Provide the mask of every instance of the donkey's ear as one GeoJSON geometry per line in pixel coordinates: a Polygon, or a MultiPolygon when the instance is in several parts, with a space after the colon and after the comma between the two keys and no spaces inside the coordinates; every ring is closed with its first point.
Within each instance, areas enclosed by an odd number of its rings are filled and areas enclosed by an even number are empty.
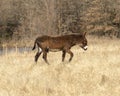
{"type": "Polygon", "coordinates": [[[86,36],[86,33],[88,32],[84,32],[83,35],[86,36]]]}

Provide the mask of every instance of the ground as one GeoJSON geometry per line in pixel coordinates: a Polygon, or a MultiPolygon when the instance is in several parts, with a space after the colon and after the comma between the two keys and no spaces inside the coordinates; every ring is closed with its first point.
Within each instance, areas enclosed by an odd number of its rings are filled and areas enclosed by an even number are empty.
{"type": "Polygon", "coordinates": [[[72,51],[74,54],[73,60],[69,63],[68,61],[69,57],[68,53],[67,55],[64,63],[61,62],[62,56],[61,58],[62,52],[52,52],[48,54],[48,60],[50,64],[51,65],[47,65],[42,58],[43,57],[40,57],[37,64],[34,61],[34,57],[36,53],[37,50],[29,52],[19,53],[15,52],[3,55],[0,56],[0,96],[120,96],[120,41],[119,39],[99,38],[88,37],[88,44],[89,46],[87,51],[82,50],[79,46],[72,47],[72,51]]]}

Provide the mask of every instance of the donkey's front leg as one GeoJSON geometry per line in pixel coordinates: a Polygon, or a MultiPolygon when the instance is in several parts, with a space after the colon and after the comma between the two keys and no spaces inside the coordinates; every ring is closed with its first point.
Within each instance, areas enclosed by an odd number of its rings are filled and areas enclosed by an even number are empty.
{"type": "Polygon", "coordinates": [[[63,63],[65,58],[66,52],[64,49],[62,52],[62,61],[63,63]]]}
{"type": "Polygon", "coordinates": [[[71,61],[74,55],[73,54],[70,50],[70,49],[66,51],[69,55],[70,53],[70,57],[69,62],[71,61]]]}

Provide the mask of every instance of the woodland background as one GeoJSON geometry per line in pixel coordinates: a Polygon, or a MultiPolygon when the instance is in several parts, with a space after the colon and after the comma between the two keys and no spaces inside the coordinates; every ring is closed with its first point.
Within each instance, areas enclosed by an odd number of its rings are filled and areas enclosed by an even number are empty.
{"type": "Polygon", "coordinates": [[[105,36],[113,38],[113,37],[118,38],[120,38],[120,0],[0,0],[0,45],[1,45],[6,42],[15,41],[19,41],[18,42],[22,40],[25,41],[34,40],[37,36],[42,35],[61,35],[73,33],[87,32],[90,34],[98,36],[98,37],[105,36]]]}
{"type": "Polygon", "coordinates": [[[0,0],[0,96],[120,96],[120,0],[0,0]],[[45,63],[41,56],[38,61],[38,63],[34,63],[34,57],[37,50],[31,51],[34,41],[37,36],[44,35],[50,35],[54,36],[75,33],[79,33],[81,32],[87,32],[88,47],[87,51],[82,50],[79,46],[75,46],[70,50],[74,53],[74,57],[72,61],[68,63],[69,55],[70,54],[66,54],[65,62],[61,62],[62,58],[61,52],[49,52],[48,56],[49,66],[45,63]]]}

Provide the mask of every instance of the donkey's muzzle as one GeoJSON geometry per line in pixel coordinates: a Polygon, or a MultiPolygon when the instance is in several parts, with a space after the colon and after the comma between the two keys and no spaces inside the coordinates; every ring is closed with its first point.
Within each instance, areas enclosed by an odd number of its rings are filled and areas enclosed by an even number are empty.
{"type": "Polygon", "coordinates": [[[86,46],[82,46],[80,47],[86,51],[88,48],[87,44],[86,46]]]}
{"type": "Polygon", "coordinates": [[[84,50],[86,51],[88,48],[88,46],[83,47],[84,50]]]}

